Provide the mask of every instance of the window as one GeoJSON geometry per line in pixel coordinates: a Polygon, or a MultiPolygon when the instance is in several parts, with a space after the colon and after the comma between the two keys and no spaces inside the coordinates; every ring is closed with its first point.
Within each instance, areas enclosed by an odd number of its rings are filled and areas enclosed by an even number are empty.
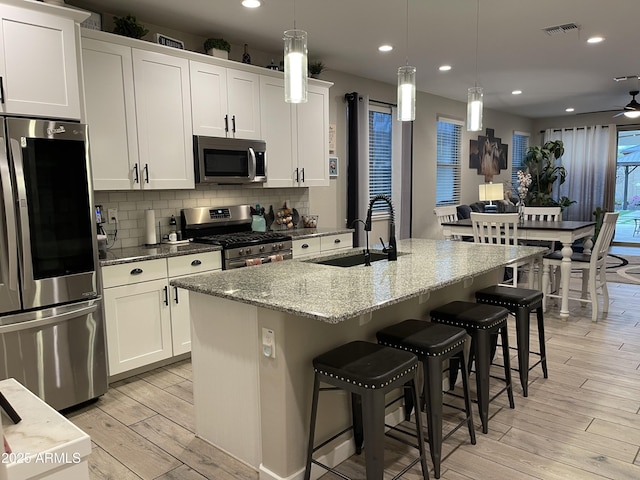
{"type": "Polygon", "coordinates": [[[437,124],[437,161],[436,182],[436,206],[457,205],[460,200],[460,183],[462,130],[463,122],[444,118],[439,118],[437,124]]]}
{"type": "MultiPolygon", "coordinates": [[[[372,197],[376,195],[385,195],[392,199],[392,113],[391,108],[374,105],[370,105],[369,110],[369,196],[372,197]]],[[[389,212],[388,206],[382,202],[376,202],[373,209],[373,213],[384,213],[389,212]]]]}
{"type": "Polygon", "coordinates": [[[527,133],[514,131],[512,139],[512,169],[511,178],[513,195],[517,197],[517,191],[518,181],[517,172],[524,169],[523,164],[529,145],[529,141],[530,135],[527,133]]]}

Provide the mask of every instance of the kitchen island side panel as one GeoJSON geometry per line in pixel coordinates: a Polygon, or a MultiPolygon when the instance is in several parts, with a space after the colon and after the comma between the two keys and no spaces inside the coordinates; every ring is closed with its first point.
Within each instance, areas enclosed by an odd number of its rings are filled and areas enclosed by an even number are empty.
{"type": "Polygon", "coordinates": [[[193,382],[196,435],[257,470],[261,461],[260,406],[259,389],[259,357],[257,329],[257,307],[227,300],[190,292],[192,356],[193,377],[199,380],[193,382]]]}
{"type": "MultiPolygon", "coordinates": [[[[197,342],[193,348],[194,390],[197,432],[200,437],[227,451],[259,470],[261,480],[302,478],[309,425],[313,379],[312,358],[343,343],[359,339],[375,342],[375,333],[380,329],[408,318],[428,319],[428,311],[453,300],[473,300],[475,290],[497,283],[503,273],[501,268],[472,279],[443,288],[375,311],[334,324],[275,310],[257,307],[199,293],[193,295],[192,333],[197,342]],[[275,333],[275,359],[262,355],[262,328],[272,329],[275,333]],[[233,451],[237,443],[253,442],[260,433],[258,453],[250,458],[233,451]],[[258,424],[240,427],[237,416],[243,415],[246,410],[258,416],[258,424]],[[233,378],[235,383],[222,384],[219,379],[233,378]],[[229,348],[242,350],[229,355],[229,348]],[[256,384],[260,387],[258,396],[253,390],[256,384]],[[227,429],[235,423],[235,434],[227,429]],[[250,366],[251,358],[256,361],[255,369],[250,366]],[[225,388],[227,393],[216,391],[218,387],[225,388]],[[204,405],[208,411],[204,414],[199,411],[204,405]],[[228,370],[232,368],[236,369],[230,378],[228,370]],[[253,341],[253,352],[248,344],[253,341]],[[248,326],[253,320],[254,328],[248,326]]],[[[321,394],[316,431],[317,442],[323,440],[350,424],[350,397],[345,391],[321,394]]],[[[328,463],[339,463],[344,456],[353,453],[353,444],[346,435],[344,442],[333,449],[317,453],[329,455],[328,463]]],[[[300,296],[301,301],[314,292],[288,292],[300,296]]],[[[401,404],[395,404],[386,412],[391,415],[401,404]]]]}

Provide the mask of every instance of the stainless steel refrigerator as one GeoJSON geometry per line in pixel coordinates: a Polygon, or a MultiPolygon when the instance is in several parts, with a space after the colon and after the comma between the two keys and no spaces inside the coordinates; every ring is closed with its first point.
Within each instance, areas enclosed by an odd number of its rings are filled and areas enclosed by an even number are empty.
{"type": "Polygon", "coordinates": [[[87,129],[85,125],[69,122],[16,118],[0,118],[0,306],[0,378],[13,377],[54,408],[60,410],[102,395],[107,389],[106,350],[101,298],[98,285],[98,259],[87,129]]]}

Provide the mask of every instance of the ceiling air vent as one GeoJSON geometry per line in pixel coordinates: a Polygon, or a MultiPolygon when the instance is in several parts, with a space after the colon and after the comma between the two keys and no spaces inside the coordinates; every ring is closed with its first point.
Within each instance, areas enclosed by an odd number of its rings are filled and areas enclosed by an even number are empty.
{"type": "Polygon", "coordinates": [[[569,23],[567,24],[553,26],[541,29],[548,35],[551,36],[570,32],[579,30],[579,26],[574,23],[569,23]]]}

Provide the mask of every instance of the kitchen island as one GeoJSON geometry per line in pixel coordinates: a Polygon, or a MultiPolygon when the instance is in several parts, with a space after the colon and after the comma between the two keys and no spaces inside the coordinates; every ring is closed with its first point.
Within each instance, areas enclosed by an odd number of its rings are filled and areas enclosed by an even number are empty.
{"type": "MultiPolygon", "coordinates": [[[[359,339],[375,341],[375,331],[408,318],[427,318],[430,309],[456,299],[473,300],[474,291],[502,280],[504,266],[515,261],[534,260],[545,250],[536,247],[502,246],[420,239],[398,241],[398,261],[375,261],[370,267],[358,266],[345,268],[314,263],[317,259],[281,262],[176,280],[171,284],[197,293],[190,295],[196,434],[258,470],[262,479],[298,478],[304,467],[313,378],[312,358],[340,344],[359,339]]],[[[349,396],[342,392],[322,396],[316,432],[317,439],[325,439],[350,422],[349,396]]],[[[330,453],[328,463],[337,464],[354,453],[353,441],[346,440],[330,453]]],[[[402,419],[397,409],[388,412],[392,423],[402,419]]],[[[362,250],[354,249],[331,257],[349,255],[362,250]]]]}

